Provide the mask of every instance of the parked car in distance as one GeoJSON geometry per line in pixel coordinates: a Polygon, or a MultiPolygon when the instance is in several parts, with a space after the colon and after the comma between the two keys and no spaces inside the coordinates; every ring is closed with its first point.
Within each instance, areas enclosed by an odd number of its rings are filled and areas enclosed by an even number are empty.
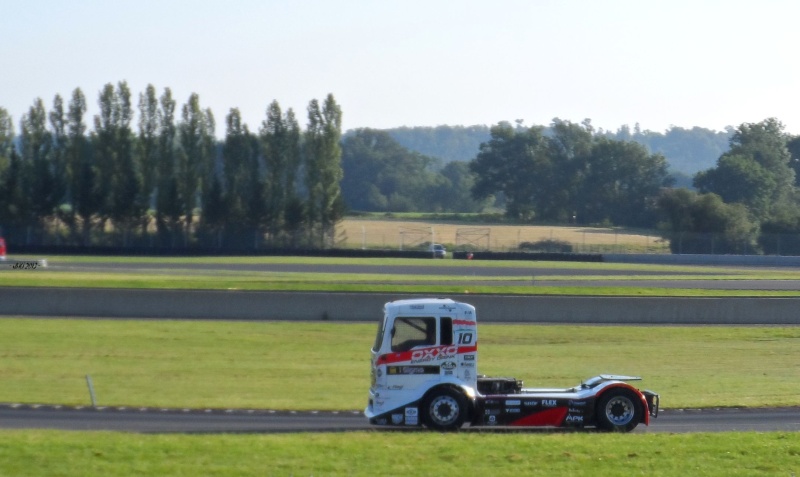
{"type": "Polygon", "coordinates": [[[439,244],[432,244],[429,249],[430,252],[432,252],[434,258],[446,258],[447,254],[446,248],[443,245],[439,244]]]}

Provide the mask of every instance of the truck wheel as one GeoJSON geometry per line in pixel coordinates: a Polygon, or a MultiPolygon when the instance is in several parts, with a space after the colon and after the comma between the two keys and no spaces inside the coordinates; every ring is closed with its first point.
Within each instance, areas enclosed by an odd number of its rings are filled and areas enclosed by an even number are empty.
{"type": "Polygon", "coordinates": [[[639,399],[632,391],[625,389],[612,389],[603,394],[601,398],[598,402],[596,411],[598,427],[608,431],[625,432],[632,431],[638,424],[642,418],[643,408],[639,399]]]}
{"type": "Polygon", "coordinates": [[[440,431],[450,431],[457,430],[462,426],[466,419],[467,415],[467,404],[466,400],[462,394],[454,390],[445,388],[441,388],[433,391],[425,400],[423,406],[423,418],[427,427],[440,431]]]}

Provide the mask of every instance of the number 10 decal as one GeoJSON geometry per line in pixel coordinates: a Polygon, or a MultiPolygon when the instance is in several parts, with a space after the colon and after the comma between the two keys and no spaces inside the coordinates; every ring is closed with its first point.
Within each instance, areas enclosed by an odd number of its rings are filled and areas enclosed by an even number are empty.
{"type": "Polygon", "coordinates": [[[465,345],[470,344],[473,342],[473,333],[471,332],[467,332],[463,333],[459,333],[458,335],[457,344],[461,345],[465,345]]]}

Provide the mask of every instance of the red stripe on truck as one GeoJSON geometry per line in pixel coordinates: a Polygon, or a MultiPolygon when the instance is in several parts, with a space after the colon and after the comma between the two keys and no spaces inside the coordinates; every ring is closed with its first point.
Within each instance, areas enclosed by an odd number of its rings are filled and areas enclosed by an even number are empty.
{"type": "Polygon", "coordinates": [[[539,412],[521,418],[511,422],[510,426],[561,426],[568,413],[568,407],[557,407],[539,412]]]}

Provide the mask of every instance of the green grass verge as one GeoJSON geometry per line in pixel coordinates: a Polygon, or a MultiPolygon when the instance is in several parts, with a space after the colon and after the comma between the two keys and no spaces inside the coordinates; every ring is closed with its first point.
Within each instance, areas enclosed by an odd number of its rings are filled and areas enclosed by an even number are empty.
{"type": "Polygon", "coordinates": [[[792,270],[762,270],[729,268],[556,262],[494,262],[440,261],[416,259],[358,259],[291,257],[205,257],[201,258],[107,257],[54,257],[50,259],[52,267],[38,270],[8,270],[0,274],[0,286],[22,286],[163,289],[218,289],[276,291],[385,292],[400,293],[463,294],[577,295],[621,296],[800,296],[800,291],[758,290],[716,290],[625,286],[628,281],[668,280],[695,278],[718,280],[800,279],[800,272],[792,270]],[[311,264],[315,265],[358,264],[368,269],[394,265],[437,267],[443,272],[433,275],[420,275],[365,273],[330,273],[192,269],[187,267],[199,264],[311,264]],[[489,267],[521,267],[530,269],[530,277],[509,276],[482,277],[474,273],[478,268],[489,267]],[[121,264],[116,271],[79,271],[61,269],[57,267],[77,263],[87,264],[109,262],[121,264]],[[585,280],[590,282],[619,283],[619,286],[558,286],[558,281],[585,280]],[[537,271],[543,268],[566,270],[569,274],[537,277],[537,271]],[[124,264],[154,264],[153,270],[125,269],[124,264]],[[616,271],[625,270],[626,274],[603,275],[603,271],[616,271]],[[651,275],[655,272],[669,272],[669,275],[651,275]]]}
{"type": "Polygon", "coordinates": [[[19,476],[151,475],[220,476],[259,475],[348,475],[354,476],[459,474],[503,476],[582,476],[613,475],[710,476],[795,475],[800,472],[800,433],[640,434],[454,434],[363,432],[336,434],[248,435],[138,435],[118,433],[79,433],[48,431],[0,431],[0,474],[19,476]]]}
{"type": "MultiPolygon", "coordinates": [[[[368,356],[376,328],[375,324],[254,322],[94,320],[4,318],[0,338],[0,402],[45,403],[86,405],[90,403],[84,375],[92,375],[99,405],[326,410],[359,410],[365,407],[369,382],[368,356]]],[[[480,370],[481,374],[515,376],[531,387],[566,387],[603,372],[644,376],[641,386],[661,393],[664,408],[724,406],[800,406],[797,384],[800,379],[800,327],[654,327],[511,325],[483,324],[480,330],[480,370]]]]}
{"type": "MultiPolygon", "coordinates": [[[[14,256],[19,260],[33,260],[46,259],[52,264],[88,263],[153,264],[175,265],[186,264],[304,264],[331,264],[375,266],[400,265],[435,267],[447,266],[468,269],[485,267],[496,268],[557,268],[573,270],[624,270],[634,272],[638,270],[649,271],[720,273],[740,273],[751,268],[691,265],[632,264],[626,263],[551,261],[519,260],[498,260],[494,261],[474,260],[457,260],[449,258],[444,260],[409,258],[378,258],[332,257],[276,256],[209,256],[195,257],[111,256],[51,255],[46,257],[34,256],[14,256]]],[[[800,272],[765,268],[760,272],[766,274],[791,274],[798,276],[800,272]]]]}

